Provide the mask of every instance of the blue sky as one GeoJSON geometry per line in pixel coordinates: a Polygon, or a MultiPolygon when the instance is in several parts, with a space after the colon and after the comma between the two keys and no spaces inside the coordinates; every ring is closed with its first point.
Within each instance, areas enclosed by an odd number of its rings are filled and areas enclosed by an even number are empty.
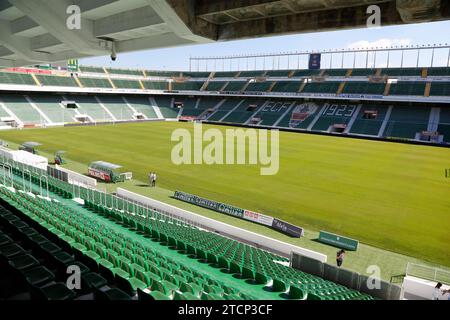
{"type": "MultiPolygon", "coordinates": [[[[376,28],[316,33],[273,37],[198,45],[151,50],[123,54],[119,54],[116,62],[111,62],[109,56],[83,59],[79,63],[86,65],[94,65],[123,68],[143,68],[153,70],[189,70],[189,56],[215,56],[270,53],[319,50],[370,47],[397,45],[450,44],[450,21],[376,28]]],[[[438,50],[435,57],[435,66],[446,65],[448,61],[448,50],[438,50]]],[[[415,66],[417,60],[415,51],[404,56],[405,65],[415,66]]],[[[419,65],[429,65],[431,60],[431,51],[422,53],[419,65]]],[[[281,69],[296,66],[299,61],[291,61],[291,65],[287,65],[287,61],[281,61],[281,69]]],[[[388,60],[380,53],[376,66],[380,66],[388,60]]],[[[400,63],[400,56],[392,56],[391,60],[392,66],[400,63]]],[[[339,67],[342,59],[335,57],[333,67],[339,67]]],[[[357,64],[365,64],[365,57],[357,57],[357,64]]],[[[353,63],[353,57],[345,57],[345,65],[353,63]]],[[[329,66],[329,58],[324,57],[322,66],[329,66]]],[[[234,65],[232,69],[246,69],[245,65],[234,65]]],[[[273,61],[265,62],[271,65],[267,68],[272,69],[273,61]]],[[[258,70],[262,67],[262,61],[258,61],[258,70]]],[[[201,65],[200,69],[206,68],[206,65],[201,65]]],[[[255,62],[251,62],[251,69],[255,62]]],[[[225,69],[231,68],[228,64],[225,69]]]]}

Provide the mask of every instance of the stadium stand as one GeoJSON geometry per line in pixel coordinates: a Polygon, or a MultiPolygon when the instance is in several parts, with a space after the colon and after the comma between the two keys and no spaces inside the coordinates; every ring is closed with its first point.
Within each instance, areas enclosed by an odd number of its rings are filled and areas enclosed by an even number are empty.
{"type": "Polygon", "coordinates": [[[68,123],[75,122],[74,117],[76,112],[72,109],[67,109],[63,107],[61,103],[64,99],[60,96],[54,95],[30,95],[30,98],[36,105],[52,122],[57,123],[68,123]]]}
{"type": "Polygon", "coordinates": [[[109,80],[105,78],[88,78],[80,77],[79,79],[83,87],[90,88],[112,88],[112,86],[109,80]]]}
{"type": "Polygon", "coordinates": [[[307,93],[316,93],[331,94],[335,94],[339,91],[340,82],[329,81],[331,82],[324,81],[326,82],[317,82],[307,83],[303,89],[302,92],[307,93]]]}
{"type": "Polygon", "coordinates": [[[88,66],[79,66],[80,71],[86,73],[94,73],[103,74],[105,73],[104,69],[100,67],[88,66]]]}
{"type": "Polygon", "coordinates": [[[274,92],[297,92],[299,91],[302,84],[302,82],[294,81],[278,81],[274,86],[271,91],[274,92]]]}
{"type": "Polygon", "coordinates": [[[390,95],[394,95],[415,96],[424,96],[426,83],[424,82],[400,82],[399,80],[399,82],[391,84],[390,93],[390,95]]]}
{"type": "Polygon", "coordinates": [[[189,81],[191,82],[173,82],[172,85],[172,90],[177,91],[199,91],[202,87],[204,83],[196,81],[197,82],[193,82],[189,81]]]}
{"type": "Polygon", "coordinates": [[[78,87],[78,85],[73,77],[61,76],[56,76],[40,75],[36,75],[37,79],[38,79],[42,86],[52,86],[73,87],[78,87]]]}
{"type": "Polygon", "coordinates": [[[223,91],[238,92],[242,92],[244,88],[247,84],[247,82],[243,81],[230,81],[223,90],[223,91]]]}
{"type": "Polygon", "coordinates": [[[174,107],[174,102],[172,97],[155,97],[155,99],[156,103],[160,110],[164,118],[173,119],[178,117],[179,110],[174,107]]]}
{"type": "Polygon", "coordinates": [[[251,78],[260,77],[264,76],[265,72],[266,71],[242,71],[239,75],[240,78],[251,78]]]}
{"type": "Polygon", "coordinates": [[[320,117],[317,121],[312,128],[313,131],[319,131],[334,132],[333,126],[337,125],[341,126],[345,126],[344,131],[346,127],[355,113],[358,107],[357,105],[348,104],[340,104],[338,103],[334,104],[330,104],[326,103],[320,117]]]}
{"type": "Polygon", "coordinates": [[[125,104],[123,98],[120,96],[99,96],[99,100],[103,105],[103,106],[107,108],[117,120],[122,121],[134,120],[133,114],[133,111],[125,104]]]}
{"type": "Polygon", "coordinates": [[[138,96],[127,96],[125,99],[129,104],[137,113],[141,113],[145,115],[148,119],[158,119],[158,117],[153,106],[152,106],[148,97],[138,96]]]}
{"type": "Polygon", "coordinates": [[[238,72],[236,71],[232,72],[216,72],[214,76],[214,78],[235,78],[238,74],[238,72]]]}
{"type": "Polygon", "coordinates": [[[211,74],[210,72],[183,72],[182,75],[182,77],[189,78],[209,78],[211,74]]]}
{"type": "Polygon", "coordinates": [[[431,109],[427,108],[419,108],[414,106],[410,107],[406,106],[396,106],[392,111],[388,124],[384,133],[384,136],[388,137],[392,137],[414,139],[417,133],[427,130],[430,114],[431,109]]]}
{"type": "Polygon", "coordinates": [[[113,79],[115,80],[112,80],[116,88],[121,89],[141,89],[141,87],[138,81],[134,80],[117,79],[113,79]]]}
{"type": "Polygon", "coordinates": [[[227,99],[224,103],[220,105],[218,109],[208,118],[208,121],[212,121],[216,122],[219,121],[225,117],[243,101],[242,99],[227,99]]]}
{"type": "Polygon", "coordinates": [[[223,122],[244,124],[248,122],[251,118],[265,102],[264,100],[252,99],[247,99],[241,104],[222,120],[223,122]]]}
{"type": "Polygon", "coordinates": [[[31,125],[42,124],[46,122],[39,112],[35,110],[29,102],[24,96],[11,94],[3,95],[3,93],[0,97],[0,102],[1,102],[25,124],[23,125],[31,125]]]}
{"type": "Polygon", "coordinates": [[[2,84],[6,84],[27,85],[36,85],[36,83],[30,74],[23,73],[9,72],[0,72],[0,83],[2,84]]]}
{"type": "Polygon", "coordinates": [[[383,95],[386,87],[386,83],[379,83],[361,82],[357,81],[359,82],[347,82],[345,85],[342,93],[345,94],[362,94],[379,95],[383,95]]]}
{"type": "Polygon", "coordinates": [[[387,114],[388,108],[389,107],[377,105],[363,105],[358,115],[356,120],[352,126],[350,133],[363,135],[378,136],[382,127],[382,126],[387,114]]]}
{"type": "Polygon", "coordinates": [[[367,77],[375,75],[377,71],[376,69],[353,69],[352,72],[351,76],[356,77],[367,77]]]}
{"type": "Polygon", "coordinates": [[[95,121],[112,121],[113,119],[109,112],[101,106],[95,97],[91,96],[83,96],[79,95],[74,99],[78,106],[78,110],[81,114],[85,114],[91,117],[95,121]]]}
{"type": "Polygon", "coordinates": [[[222,91],[222,90],[228,83],[229,82],[219,81],[210,81],[207,86],[206,91],[222,91]]]}
{"type": "Polygon", "coordinates": [[[386,68],[381,70],[381,75],[386,75],[392,77],[421,77],[422,73],[422,68],[386,68]]]}
{"type": "Polygon", "coordinates": [[[269,70],[271,71],[266,71],[268,72],[264,75],[267,77],[288,77],[290,75],[291,71],[289,70],[269,70]]]}
{"type": "Polygon", "coordinates": [[[428,72],[427,72],[429,77],[435,77],[450,76],[450,67],[436,67],[432,68],[428,68],[428,72]]]}
{"type": "Polygon", "coordinates": [[[291,111],[286,114],[279,122],[278,127],[296,129],[306,130],[311,124],[314,120],[317,115],[321,110],[322,106],[318,104],[314,103],[308,103],[296,102],[292,108],[291,111]]]}
{"type": "Polygon", "coordinates": [[[323,75],[329,77],[345,77],[347,74],[348,70],[346,69],[328,69],[327,71],[326,69],[323,75]]]}
{"type": "Polygon", "coordinates": [[[145,89],[154,90],[164,90],[164,91],[168,90],[168,82],[164,81],[142,81],[143,85],[144,85],[145,89]]]}
{"type": "Polygon", "coordinates": [[[110,68],[106,68],[107,72],[112,75],[125,75],[140,76],[144,76],[143,71],[141,70],[123,69],[110,68]]]}
{"type": "Polygon", "coordinates": [[[145,74],[149,77],[155,77],[176,78],[181,76],[181,72],[175,71],[147,71],[146,69],[145,74]]]}
{"type": "Polygon", "coordinates": [[[450,107],[440,108],[440,122],[438,128],[438,132],[443,135],[444,135],[444,141],[448,143],[450,143],[450,107]]]}
{"type": "Polygon", "coordinates": [[[245,90],[245,91],[250,92],[266,92],[270,89],[273,84],[273,82],[267,81],[263,82],[251,82],[247,87],[245,90]]]}
{"type": "Polygon", "coordinates": [[[275,125],[278,120],[291,108],[292,102],[275,102],[269,101],[254,118],[259,119],[258,125],[271,126],[275,125]]]}
{"type": "Polygon", "coordinates": [[[450,82],[435,82],[431,84],[430,96],[450,96],[450,82]]]}
{"type": "MultiPolygon", "coordinates": [[[[30,294],[45,300],[74,299],[83,295],[59,283],[61,271],[70,264],[77,264],[80,268],[85,281],[90,284],[86,290],[93,293],[96,298],[121,296],[125,300],[137,295],[142,300],[192,299],[213,300],[267,299],[352,300],[356,299],[371,300],[371,296],[308,273],[290,268],[277,262],[287,262],[283,257],[190,225],[147,208],[133,206],[133,211],[129,211],[130,205],[118,199],[116,209],[112,209],[114,199],[108,195],[103,203],[100,193],[96,192],[89,198],[87,189],[80,188],[80,197],[85,200],[83,207],[72,201],[72,186],[49,176],[50,200],[26,193],[14,192],[4,186],[0,186],[0,197],[3,201],[0,211],[1,235],[0,255],[2,263],[8,265],[8,271],[18,271],[19,277],[27,282],[30,294]],[[15,241],[15,234],[28,239],[23,245],[15,241]],[[229,271],[224,274],[217,267],[229,271]],[[30,248],[32,252],[26,252],[24,248],[30,248]],[[55,268],[50,262],[55,261],[55,268]]],[[[23,172],[13,164],[13,176],[11,182],[15,189],[20,189],[23,172]]],[[[30,173],[33,193],[39,194],[39,173],[30,173]]],[[[3,295],[9,291],[4,289],[3,295]]]]}

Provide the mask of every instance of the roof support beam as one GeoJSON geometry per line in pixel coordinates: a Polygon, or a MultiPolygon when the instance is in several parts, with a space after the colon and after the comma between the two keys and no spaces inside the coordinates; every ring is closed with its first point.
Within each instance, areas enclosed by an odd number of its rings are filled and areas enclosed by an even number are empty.
{"type": "Polygon", "coordinates": [[[10,0],[8,1],[45,29],[61,42],[66,44],[74,50],[83,54],[94,55],[102,55],[109,54],[109,50],[101,46],[103,42],[94,36],[92,21],[81,18],[81,28],[78,30],[70,30],[67,26],[67,19],[69,16],[66,11],[71,4],[65,0],[35,0],[31,1],[27,0],[10,0]]]}
{"type": "Polygon", "coordinates": [[[198,43],[205,43],[212,42],[216,35],[214,31],[215,26],[205,21],[200,21],[195,14],[194,2],[186,0],[146,0],[153,9],[172,30],[178,37],[198,43]],[[198,25],[199,21],[204,25],[198,25]]]}
{"type": "Polygon", "coordinates": [[[24,60],[31,61],[39,62],[43,62],[48,60],[48,55],[44,53],[36,52],[32,51],[31,46],[30,39],[24,37],[14,36],[11,31],[11,25],[9,21],[0,20],[0,30],[2,30],[0,37],[0,44],[2,45],[24,60]]]}

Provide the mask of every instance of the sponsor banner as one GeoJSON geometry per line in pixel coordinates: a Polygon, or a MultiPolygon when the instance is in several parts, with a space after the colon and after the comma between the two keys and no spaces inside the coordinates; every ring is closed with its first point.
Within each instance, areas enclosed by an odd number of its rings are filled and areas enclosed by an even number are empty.
{"type": "Polygon", "coordinates": [[[246,210],[245,212],[244,210],[244,219],[254,222],[271,227],[272,227],[274,218],[269,216],[268,216],[258,213],[246,210]]]}
{"type": "Polygon", "coordinates": [[[338,235],[322,231],[321,230],[318,240],[320,242],[334,246],[339,248],[348,250],[353,251],[357,251],[359,243],[359,241],[338,235]]]}
{"type": "Polygon", "coordinates": [[[285,234],[295,237],[299,237],[303,236],[303,229],[299,227],[263,214],[239,208],[229,205],[206,199],[190,194],[178,191],[175,191],[174,198],[179,200],[212,210],[249,221],[270,227],[285,234]]]}
{"type": "Polygon", "coordinates": [[[274,219],[273,222],[272,228],[293,237],[299,238],[303,236],[304,235],[304,231],[303,229],[299,227],[283,221],[278,219],[274,219]]]}
{"type": "Polygon", "coordinates": [[[243,209],[238,208],[228,205],[214,201],[206,199],[193,195],[182,192],[176,191],[174,195],[176,199],[209,209],[229,215],[234,216],[239,218],[243,218],[244,213],[243,209]]]}
{"type": "Polygon", "coordinates": [[[312,70],[317,70],[321,69],[321,54],[310,54],[309,59],[309,69],[312,70]]]}
{"type": "Polygon", "coordinates": [[[25,73],[44,74],[52,74],[52,71],[50,70],[46,70],[31,68],[23,68],[17,67],[19,68],[10,68],[6,69],[6,71],[13,72],[25,73]]]}
{"type": "Polygon", "coordinates": [[[97,178],[106,182],[110,182],[111,181],[111,177],[109,173],[101,171],[95,169],[89,168],[88,171],[89,175],[93,177],[97,178]]]}

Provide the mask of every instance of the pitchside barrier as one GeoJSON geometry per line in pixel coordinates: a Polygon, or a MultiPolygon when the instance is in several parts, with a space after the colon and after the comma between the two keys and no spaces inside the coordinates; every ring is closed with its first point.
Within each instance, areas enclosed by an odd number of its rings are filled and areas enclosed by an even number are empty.
{"type": "Polygon", "coordinates": [[[371,279],[367,276],[331,265],[311,258],[302,254],[294,250],[291,255],[290,262],[291,267],[299,270],[345,286],[350,288],[373,296],[385,300],[399,300],[401,296],[402,291],[401,287],[378,279],[378,286],[372,287],[376,279],[371,279]]]}
{"type": "Polygon", "coordinates": [[[159,211],[182,219],[191,221],[195,225],[199,225],[205,229],[249,243],[269,251],[275,252],[283,256],[288,257],[291,255],[292,251],[298,252],[304,256],[308,257],[312,260],[316,260],[322,263],[327,262],[327,256],[323,254],[310,250],[296,246],[258,234],[233,226],[205,217],[150,198],[145,197],[121,188],[117,188],[117,196],[136,203],[153,208],[159,211]]]}
{"type": "Polygon", "coordinates": [[[66,173],[68,177],[68,182],[72,184],[78,185],[82,185],[94,188],[97,187],[97,180],[93,178],[87,177],[86,176],[73,171],[67,169],[57,165],[55,165],[55,168],[60,171],[66,173]]]}
{"type": "Polygon", "coordinates": [[[293,237],[299,238],[304,235],[304,230],[299,227],[278,219],[265,215],[236,207],[226,204],[203,198],[190,194],[178,191],[175,191],[173,198],[208,209],[249,221],[270,227],[280,232],[293,237]]]}
{"type": "Polygon", "coordinates": [[[320,231],[319,237],[318,240],[319,242],[334,246],[339,248],[344,249],[351,251],[357,251],[359,243],[358,241],[353,239],[334,234],[324,231],[320,231]]]}

